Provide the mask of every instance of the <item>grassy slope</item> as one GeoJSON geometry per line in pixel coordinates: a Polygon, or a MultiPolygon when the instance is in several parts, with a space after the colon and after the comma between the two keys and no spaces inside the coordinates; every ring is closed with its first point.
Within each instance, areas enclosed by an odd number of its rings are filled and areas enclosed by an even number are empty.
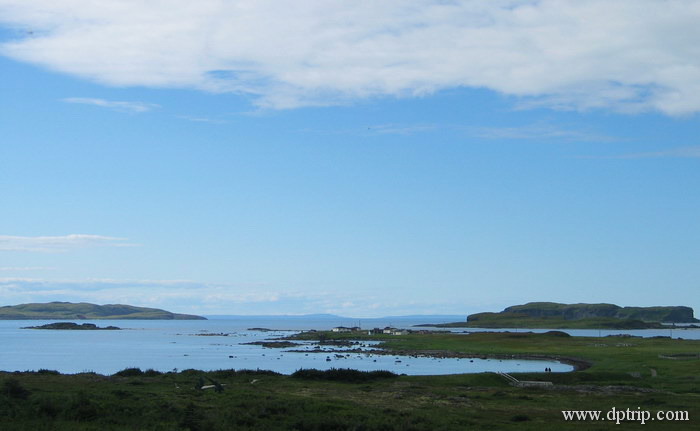
{"type": "Polygon", "coordinates": [[[584,303],[572,304],[567,304],[547,302],[531,302],[526,304],[507,307],[502,313],[520,313],[534,317],[546,316],[566,318],[570,320],[584,318],[605,317],[621,319],[639,320],[649,322],[698,322],[693,317],[693,308],[682,306],[627,307],[622,307],[612,304],[601,303],[597,304],[584,303]]]}
{"type": "Polygon", "coordinates": [[[515,328],[583,329],[631,329],[664,328],[661,322],[683,322],[687,323],[698,322],[693,316],[692,308],[681,306],[639,307],[620,307],[613,304],[566,304],[547,302],[533,302],[525,304],[512,306],[499,313],[488,312],[478,313],[468,316],[467,322],[456,322],[436,326],[449,327],[515,328]]]}
{"type": "MultiPolygon", "coordinates": [[[[57,430],[239,430],[444,430],[476,429],[485,430],[640,429],[638,424],[571,423],[566,425],[561,418],[561,409],[585,409],[606,410],[613,407],[634,409],[638,406],[652,410],[689,410],[691,419],[700,416],[698,397],[656,393],[651,394],[560,391],[514,388],[506,385],[498,376],[490,374],[425,377],[401,377],[358,384],[301,380],[286,376],[273,376],[262,374],[184,372],[152,377],[108,377],[93,375],[59,376],[35,374],[0,375],[0,387],[12,377],[31,393],[24,399],[0,393],[0,427],[4,430],[48,429],[57,430]],[[200,376],[210,376],[227,386],[223,393],[193,389],[200,376]]],[[[650,430],[691,430],[688,423],[663,422],[644,426],[650,430]]]]}

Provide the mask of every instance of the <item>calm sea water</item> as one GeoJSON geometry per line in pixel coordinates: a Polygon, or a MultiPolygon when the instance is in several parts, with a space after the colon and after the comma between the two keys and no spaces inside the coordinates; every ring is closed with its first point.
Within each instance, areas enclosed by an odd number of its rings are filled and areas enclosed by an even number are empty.
{"type": "MultiPolygon", "coordinates": [[[[324,329],[351,322],[334,322],[327,319],[273,318],[233,318],[202,321],[85,321],[100,326],[113,325],[125,329],[121,331],[84,331],[28,330],[21,327],[41,325],[53,321],[0,321],[0,370],[15,371],[50,369],[64,373],[95,372],[102,374],[111,374],[128,367],[165,371],[189,369],[215,370],[220,369],[265,369],[287,374],[301,368],[352,368],[362,370],[385,370],[412,375],[430,375],[483,372],[487,371],[520,372],[543,371],[546,366],[557,372],[572,371],[570,365],[546,361],[484,359],[449,359],[421,358],[363,354],[349,354],[340,356],[333,353],[292,353],[280,349],[244,344],[288,335],[293,330],[324,329]],[[272,332],[250,331],[254,327],[274,328],[272,332]],[[203,336],[201,335],[227,333],[228,336],[203,336]]],[[[421,322],[395,321],[394,326],[408,326],[421,322]]]]}

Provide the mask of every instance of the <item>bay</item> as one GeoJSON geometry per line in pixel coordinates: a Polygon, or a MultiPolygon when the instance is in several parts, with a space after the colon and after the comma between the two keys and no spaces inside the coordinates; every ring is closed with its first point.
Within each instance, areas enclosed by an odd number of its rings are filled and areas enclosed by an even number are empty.
{"type": "MultiPolygon", "coordinates": [[[[339,324],[349,326],[350,322],[336,322],[323,318],[279,317],[238,317],[204,320],[141,320],[79,321],[100,326],[113,325],[124,329],[116,331],[34,330],[21,327],[44,325],[56,321],[12,320],[0,321],[0,341],[3,347],[0,353],[0,371],[21,371],[45,369],[68,373],[93,372],[108,375],[129,367],[167,371],[190,369],[210,370],[225,369],[260,369],[289,374],[301,368],[329,369],[334,368],[350,368],[367,371],[383,370],[412,375],[433,375],[487,372],[541,372],[548,366],[554,372],[569,372],[573,366],[552,361],[514,359],[510,360],[489,359],[437,358],[360,354],[313,353],[311,344],[294,348],[309,350],[309,353],[294,353],[275,348],[267,348],[260,345],[246,344],[280,337],[305,329],[328,329],[339,324]],[[274,331],[249,330],[249,328],[270,328],[274,331]]],[[[397,318],[396,327],[407,327],[420,322],[407,320],[399,323],[397,318]]]]}

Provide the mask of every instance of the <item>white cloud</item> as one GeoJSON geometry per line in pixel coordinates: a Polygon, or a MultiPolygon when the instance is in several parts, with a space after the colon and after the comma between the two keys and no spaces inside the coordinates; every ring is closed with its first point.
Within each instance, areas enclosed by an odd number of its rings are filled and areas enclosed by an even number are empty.
{"type": "Polygon", "coordinates": [[[33,237],[0,235],[0,251],[56,252],[64,252],[73,249],[102,246],[132,246],[133,244],[125,243],[126,239],[97,235],[75,234],[61,236],[41,236],[33,237]]]}
{"type": "Polygon", "coordinates": [[[189,88],[252,95],[258,106],[278,108],[345,103],[359,99],[385,96],[406,97],[426,95],[444,89],[459,87],[486,88],[517,97],[524,103],[567,109],[601,108],[628,111],[656,110],[674,115],[700,111],[700,56],[696,55],[700,37],[700,0],[477,0],[459,3],[440,0],[351,0],[330,2],[325,0],[199,0],[144,1],[140,0],[0,0],[0,21],[26,30],[19,39],[2,44],[3,55],[110,85],[189,88]]]}
{"type": "Polygon", "coordinates": [[[124,112],[139,113],[146,112],[158,108],[160,105],[141,102],[116,101],[112,101],[96,98],[81,98],[75,97],[73,98],[66,98],[62,100],[67,103],[84,104],[96,106],[115,110],[124,112]]]}

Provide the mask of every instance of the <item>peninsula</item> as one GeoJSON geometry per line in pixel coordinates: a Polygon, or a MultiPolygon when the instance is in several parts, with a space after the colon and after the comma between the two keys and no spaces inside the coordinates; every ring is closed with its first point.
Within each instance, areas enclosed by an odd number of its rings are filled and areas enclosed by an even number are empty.
{"type": "Polygon", "coordinates": [[[49,303],[32,303],[0,307],[0,320],[111,320],[206,320],[206,317],[186,314],[173,313],[166,310],[119,304],[100,305],[87,303],[51,302],[49,303]]]}
{"type": "Polygon", "coordinates": [[[571,329],[656,329],[667,328],[669,323],[696,323],[700,321],[693,317],[693,308],[682,306],[634,307],[622,307],[612,304],[566,304],[547,302],[532,302],[525,304],[508,307],[501,312],[486,312],[469,315],[466,321],[440,324],[426,324],[417,326],[492,328],[522,328],[571,329]]]}

